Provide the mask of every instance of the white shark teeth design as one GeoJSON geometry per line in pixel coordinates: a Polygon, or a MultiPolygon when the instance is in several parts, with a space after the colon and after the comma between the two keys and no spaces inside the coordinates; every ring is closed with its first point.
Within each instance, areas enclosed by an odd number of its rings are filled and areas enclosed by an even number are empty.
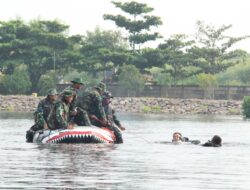
{"type": "MultiPolygon", "coordinates": [[[[60,137],[54,139],[49,142],[53,144],[64,143],[108,143],[108,141],[100,137],[93,133],[89,134],[81,134],[78,133],[74,134],[66,134],[60,137]]],[[[54,137],[56,137],[55,135],[54,137]]],[[[53,138],[52,136],[51,138],[53,138]]]]}

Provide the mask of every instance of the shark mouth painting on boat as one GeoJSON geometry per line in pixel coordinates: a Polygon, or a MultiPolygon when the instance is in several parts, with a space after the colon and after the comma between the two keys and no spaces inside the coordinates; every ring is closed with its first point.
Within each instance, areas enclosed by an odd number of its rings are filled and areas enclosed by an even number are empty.
{"type": "Polygon", "coordinates": [[[52,143],[50,144],[69,143],[114,143],[115,139],[113,132],[106,128],[91,127],[87,127],[83,126],[85,127],[78,127],[74,129],[52,130],[37,131],[34,136],[33,141],[34,142],[38,143],[47,144],[52,143]]]}

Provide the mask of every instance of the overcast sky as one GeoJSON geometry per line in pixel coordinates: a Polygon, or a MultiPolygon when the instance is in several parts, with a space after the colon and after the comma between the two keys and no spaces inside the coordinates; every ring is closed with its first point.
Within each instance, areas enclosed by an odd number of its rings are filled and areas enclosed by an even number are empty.
{"type": "MultiPolygon", "coordinates": [[[[231,24],[233,25],[227,34],[233,36],[237,36],[250,35],[250,0],[135,0],[138,2],[145,3],[149,6],[154,8],[154,11],[150,14],[161,17],[164,24],[157,29],[164,38],[168,38],[170,35],[182,33],[191,35],[196,33],[196,20],[202,20],[207,24],[219,27],[224,24],[226,25],[231,24]]],[[[70,34],[85,34],[86,31],[93,31],[97,25],[104,29],[116,29],[115,24],[110,21],[104,21],[102,16],[107,13],[116,14],[124,14],[108,0],[0,0],[0,20],[4,20],[6,21],[20,17],[26,21],[39,18],[44,19],[58,19],[70,26],[70,34]]],[[[243,49],[250,52],[250,39],[249,39],[239,43],[235,47],[243,49]]],[[[125,2],[124,0],[120,2],[125,2]]]]}

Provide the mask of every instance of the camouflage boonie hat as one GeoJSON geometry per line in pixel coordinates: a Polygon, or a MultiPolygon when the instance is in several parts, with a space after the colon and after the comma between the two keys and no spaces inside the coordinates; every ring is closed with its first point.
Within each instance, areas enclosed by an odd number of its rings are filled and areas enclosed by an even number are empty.
{"type": "Polygon", "coordinates": [[[75,79],[71,80],[72,83],[76,83],[84,85],[82,84],[84,84],[82,78],[73,78],[75,79]]]}
{"type": "Polygon", "coordinates": [[[102,88],[97,85],[95,86],[94,87],[94,88],[100,90],[101,92],[102,88]]]}
{"type": "Polygon", "coordinates": [[[102,82],[101,82],[96,86],[99,87],[102,91],[106,91],[106,84],[102,82]]]}
{"type": "Polygon", "coordinates": [[[112,92],[107,91],[105,93],[104,91],[103,98],[113,98],[113,97],[111,93],[112,92]]]}
{"type": "Polygon", "coordinates": [[[47,95],[58,95],[58,93],[56,89],[49,89],[47,95]]]}
{"type": "Polygon", "coordinates": [[[63,93],[64,98],[65,97],[72,96],[74,95],[74,92],[71,90],[65,90],[63,93]]]}

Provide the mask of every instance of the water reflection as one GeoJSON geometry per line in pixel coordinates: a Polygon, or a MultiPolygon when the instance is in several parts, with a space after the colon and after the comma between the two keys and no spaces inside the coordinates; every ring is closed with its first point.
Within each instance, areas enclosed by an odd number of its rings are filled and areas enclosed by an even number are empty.
{"type": "Polygon", "coordinates": [[[29,119],[33,118],[33,113],[29,112],[0,112],[0,119],[24,119],[31,118],[29,119]]]}
{"type": "MultiPolygon", "coordinates": [[[[58,181],[56,187],[65,187],[73,189],[79,187],[79,185],[83,183],[82,178],[83,177],[85,182],[83,187],[89,188],[91,184],[97,185],[98,180],[95,182],[96,178],[101,178],[105,172],[105,170],[113,167],[112,155],[112,151],[116,150],[116,145],[91,144],[89,145],[68,144],[64,145],[39,145],[38,148],[42,154],[39,157],[40,162],[42,162],[46,167],[41,169],[44,173],[44,178],[51,183],[47,186],[54,186],[54,180],[58,181]],[[51,177],[54,179],[51,181],[51,177]]],[[[103,184],[98,184],[99,186],[103,184]]]]}
{"type": "Polygon", "coordinates": [[[175,189],[180,190],[185,189],[235,189],[243,190],[247,189],[250,184],[249,179],[250,175],[247,168],[250,168],[250,139],[248,134],[250,134],[249,121],[243,119],[237,116],[233,117],[215,117],[207,118],[196,116],[189,117],[185,116],[143,115],[130,115],[124,114],[119,116],[127,130],[124,133],[125,144],[119,145],[95,144],[83,145],[78,144],[50,145],[40,145],[25,142],[25,131],[32,125],[33,121],[31,117],[21,118],[16,118],[9,115],[0,120],[0,155],[1,159],[0,182],[0,189],[97,189],[175,189]],[[205,142],[210,139],[215,134],[219,134],[223,139],[223,146],[220,148],[209,148],[198,145],[178,145],[153,143],[159,141],[171,141],[173,132],[180,131],[187,137],[205,142]]]}

